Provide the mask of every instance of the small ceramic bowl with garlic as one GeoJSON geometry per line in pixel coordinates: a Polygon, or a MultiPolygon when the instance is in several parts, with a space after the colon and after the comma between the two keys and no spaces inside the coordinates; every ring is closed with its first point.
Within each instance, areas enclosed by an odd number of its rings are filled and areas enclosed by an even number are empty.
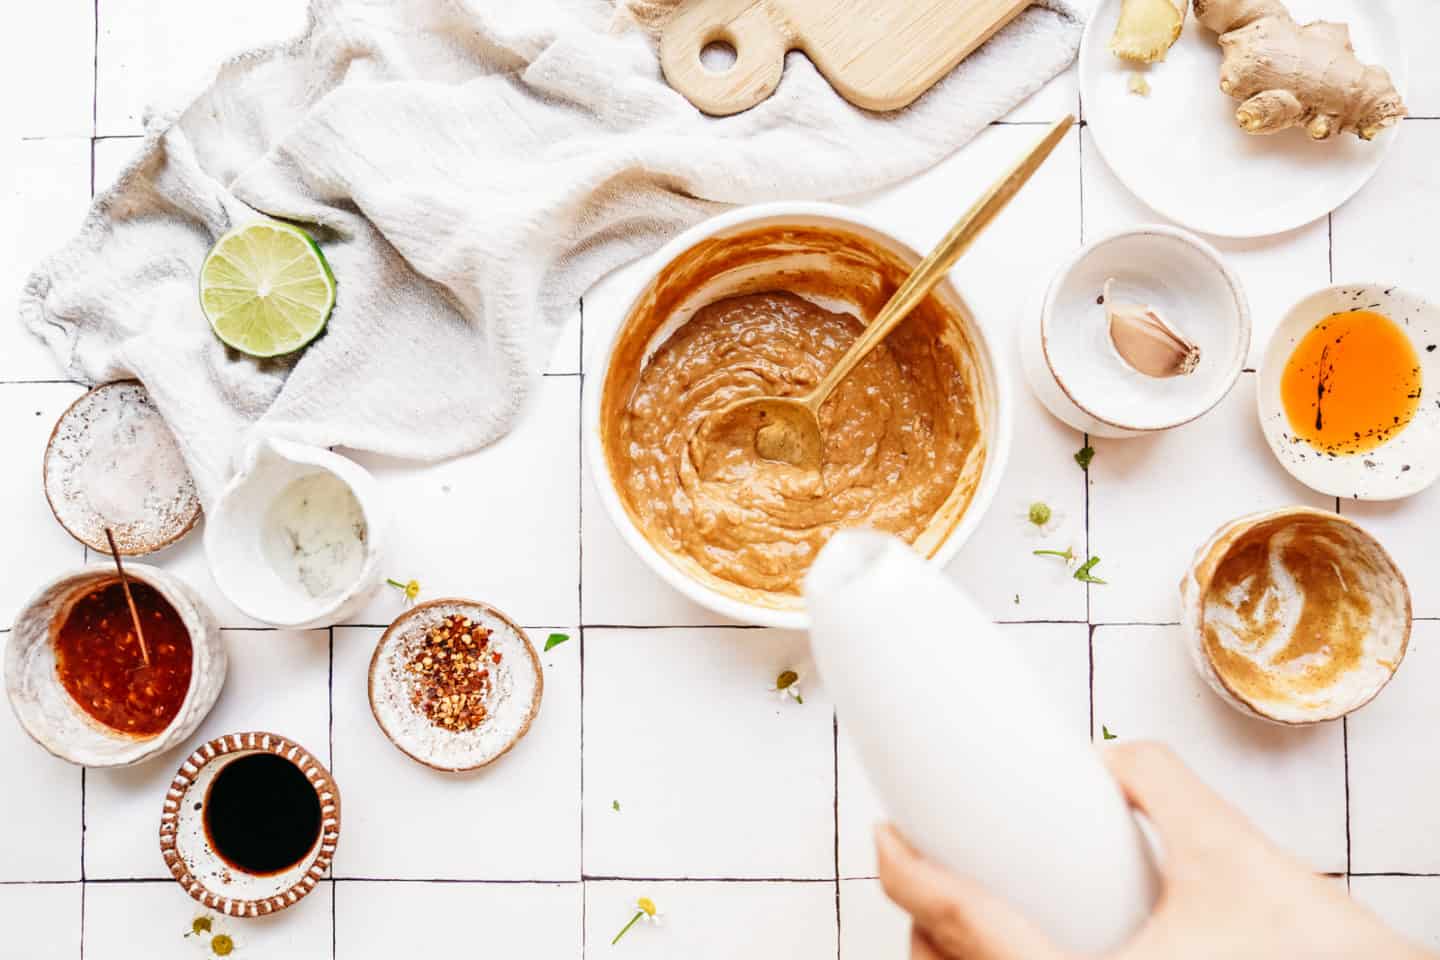
{"type": "Polygon", "coordinates": [[[1162,225],[1148,225],[1116,233],[1086,245],[1062,265],[1019,324],[1022,360],[1028,382],[1049,412],[1076,429],[1097,436],[1117,438],[1143,435],[1188,423],[1212,409],[1227,395],[1242,371],[1251,336],[1250,309],[1239,280],[1214,247],[1185,231],[1162,225]]]}

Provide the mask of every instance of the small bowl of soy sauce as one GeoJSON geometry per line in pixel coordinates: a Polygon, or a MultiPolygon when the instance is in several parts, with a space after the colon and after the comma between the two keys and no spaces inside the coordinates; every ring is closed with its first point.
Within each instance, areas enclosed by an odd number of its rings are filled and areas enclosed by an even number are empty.
{"type": "Polygon", "coordinates": [[[309,894],[329,871],[338,839],[341,819],[340,794],[328,770],[312,754],[291,740],[266,731],[230,734],[205,743],[184,761],[166,794],[160,824],[160,850],[170,872],[191,897],[216,912],[235,917],[261,917],[288,908],[309,894]]]}

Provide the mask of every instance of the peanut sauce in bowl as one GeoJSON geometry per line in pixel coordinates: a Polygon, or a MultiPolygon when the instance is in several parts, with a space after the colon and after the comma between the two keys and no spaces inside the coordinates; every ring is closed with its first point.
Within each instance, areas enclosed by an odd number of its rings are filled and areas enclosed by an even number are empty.
{"type": "Polygon", "coordinates": [[[655,254],[656,273],[631,301],[607,354],[603,378],[589,378],[586,401],[587,451],[600,495],[622,536],[654,570],[689,597],[729,617],[774,626],[805,627],[800,585],[819,550],[840,528],[869,527],[892,532],[938,563],[952,557],[992,498],[1008,445],[1008,406],[1000,400],[1007,386],[981,329],[947,280],[935,289],[836,389],[818,413],[825,442],[820,474],[763,458],[728,441],[717,445],[704,426],[714,413],[742,397],[801,395],[813,388],[904,280],[920,255],[850,210],[819,203],[744,208],[700,225],[655,254]]]}

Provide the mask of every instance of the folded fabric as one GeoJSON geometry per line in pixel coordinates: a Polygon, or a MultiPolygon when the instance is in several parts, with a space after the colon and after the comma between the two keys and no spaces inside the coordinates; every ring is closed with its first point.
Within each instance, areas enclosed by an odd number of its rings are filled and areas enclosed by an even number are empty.
{"type": "Polygon", "coordinates": [[[206,506],[219,496],[241,445],[260,434],[431,461],[489,444],[513,427],[562,327],[576,318],[579,296],[601,276],[726,204],[842,196],[892,183],[936,163],[1065,68],[1076,54],[1083,19],[1063,0],[1046,0],[1028,9],[908,109],[883,115],[854,108],[837,95],[802,54],[791,54],[777,93],[749,111],[727,118],[706,117],[663,83],[652,38],[642,29],[617,30],[605,1],[313,0],[307,30],[291,42],[239,56],[221,66],[211,86],[178,115],[150,118],[141,155],[113,187],[97,197],[80,234],[30,276],[21,298],[20,319],[50,344],[69,375],[92,383],[133,376],[143,381],[175,432],[206,506]],[[209,246],[225,230],[262,215],[302,223],[320,242],[338,280],[338,302],[323,337],[290,359],[260,362],[226,349],[213,335],[198,305],[197,272],[209,246]]]}

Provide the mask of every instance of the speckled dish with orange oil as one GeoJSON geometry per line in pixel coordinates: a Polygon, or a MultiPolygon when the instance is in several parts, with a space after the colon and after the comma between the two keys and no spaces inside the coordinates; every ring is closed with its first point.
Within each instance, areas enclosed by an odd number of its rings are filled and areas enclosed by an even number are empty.
{"type": "Polygon", "coordinates": [[[1264,718],[1284,723],[1306,723],[1338,717],[1365,704],[1386,684],[1405,655],[1410,627],[1410,600],[1405,580],[1385,550],[1364,530],[1337,514],[1299,506],[1244,518],[1224,527],[1202,548],[1181,588],[1186,625],[1201,671],[1230,702],[1264,718]]]}
{"type": "Polygon", "coordinates": [[[1414,495],[1440,479],[1440,309],[1419,295],[1391,285],[1373,284],[1339,284],[1309,294],[1287,312],[1270,340],[1258,372],[1257,411],[1266,440],[1279,462],[1299,481],[1322,493],[1347,499],[1388,500],[1414,495]]]}

